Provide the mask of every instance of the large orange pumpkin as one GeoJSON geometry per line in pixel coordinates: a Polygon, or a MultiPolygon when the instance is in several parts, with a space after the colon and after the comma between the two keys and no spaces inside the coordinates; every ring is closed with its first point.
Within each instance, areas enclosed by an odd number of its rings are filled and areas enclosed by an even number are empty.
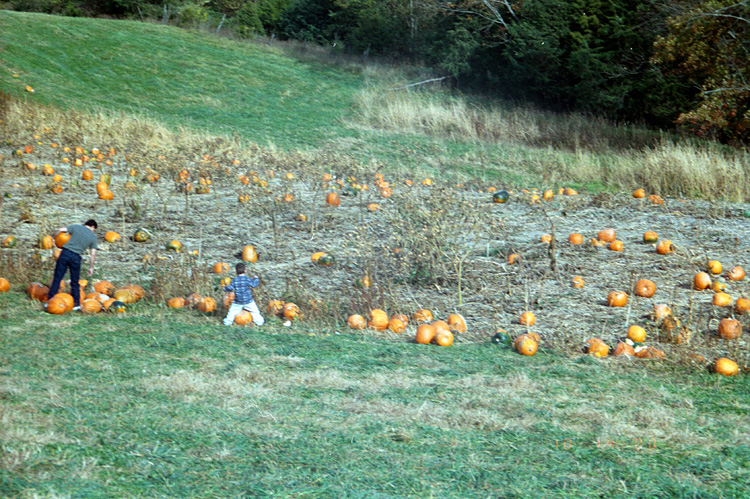
{"type": "Polygon", "coordinates": [[[738,320],[729,318],[725,318],[720,321],[718,329],[718,335],[723,339],[737,339],[742,333],[742,325],[738,320]]]}
{"type": "Polygon", "coordinates": [[[205,313],[209,313],[213,312],[217,310],[217,304],[215,300],[211,297],[206,296],[195,306],[198,310],[205,313]]]}
{"type": "Polygon", "coordinates": [[[523,355],[530,356],[534,356],[538,349],[538,343],[535,339],[528,335],[522,335],[516,339],[514,343],[514,346],[517,352],[523,355]]]}
{"type": "Polygon", "coordinates": [[[598,240],[608,242],[610,243],[616,240],[616,233],[614,229],[608,228],[610,229],[605,229],[598,232],[597,237],[598,240]]]}
{"type": "Polygon", "coordinates": [[[447,347],[452,345],[454,341],[454,336],[451,331],[441,331],[436,333],[435,340],[436,344],[447,347]]]}
{"type": "Polygon", "coordinates": [[[268,314],[278,316],[282,314],[284,309],[285,302],[281,300],[270,300],[267,305],[267,310],[268,314]]]}
{"type": "Polygon", "coordinates": [[[243,309],[240,313],[235,316],[234,323],[238,325],[243,326],[248,325],[253,323],[252,314],[248,311],[243,309]]]}
{"type": "Polygon", "coordinates": [[[407,325],[400,319],[394,316],[389,320],[388,329],[395,333],[403,333],[407,325]]]}
{"type": "Polygon", "coordinates": [[[9,291],[10,287],[9,281],[8,280],[4,278],[0,278],[0,292],[5,292],[9,291]]]}
{"type": "Polygon", "coordinates": [[[649,298],[653,296],[656,290],[656,286],[654,282],[650,280],[646,279],[641,279],[636,282],[635,288],[635,295],[642,297],[649,298]]]}
{"type": "Polygon", "coordinates": [[[462,315],[458,314],[450,314],[447,320],[448,324],[452,332],[465,333],[467,330],[467,326],[465,321],[462,315]]]}
{"type": "Polygon", "coordinates": [[[111,295],[114,291],[114,285],[110,281],[106,280],[95,282],[94,286],[94,290],[100,294],[111,295]]]}
{"type": "Polygon", "coordinates": [[[96,299],[86,299],[81,302],[81,311],[85,313],[97,313],[101,311],[103,307],[101,303],[96,299]]]}
{"type": "Polygon", "coordinates": [[[45,302],[48,300],[48,296],[49,288],[46,286],[38,282],[32,282],[27,286],[26,290],[29,295],[31,299],[38,301],[45,302]]]}
{"type": "Polygon", "coordinates": [[[746,275],[744,269],[740,266],[734,266],[728,271],[727,276],[728,280],[737,281],[744,279],[745,275],[746,275]]]}
{"type": "Polygon", "coordinates": [[[715,372],[726,376],[733,376],[737,375],[739,370],[737,363],[729,359],[725,358],[719,358],[715,363],[714,368],[715,372]]]}
{"type": "Polygon", "coordinates": [[[380,331],[384,330],[388,328],[389,322],[389,318],[386,312],[380,309],[373,309],[369,314],[368,325],[370,328],[375,329],[380,331]]]}
{"type": "Polygon", "coordinates": [[[63,248],[63,247],[69,240],[71,236],[70,232],[65,231],[67,232],[62,232],[55,237],[55,245],[59,248],[63,248]]]}
{"type": "Polygon", "coordinates": [[[295,303],[289,302],[284,305],[283,310],[283,315],[287,320],[291,320],[302,319],[299,307],[295,303]]]}
{"type": "Polygon", "coordinates": [[[326,203],[332,206],[336,207],[340,205],[340,197],[338,193],[334,192],[331,192],[327,194],[326,199],[326,203]]]}
{"type": "Polygon", "coordinates": [[[253,245],[247,245],[243,247],[241,256],[242,260],[252,263],[256,263],[258,260],[258,254],[253,245]]]}
{"type": "Polygon", "coordinates": [[[185,298],[181,297],[172,297],[174,298],[170,298],[167,302],[167,305],[172,308],[181,308],[185,307],[186,303],[186,302],[185,298]]]}
{"type": "Polygon", "coordinates": [[[436,334],[435,328],[431,324],[423,323],[418,326],[415,339],[418,344],[428,344],[432,341],[436,334]]]}
{"type": "Polygon", "coordinates": [[[621,291],[609,291],[607,299],[608,305],[612,307],[623,307],[627,304],[628,296],[625,292],[621,291]]]}
{"type": "Polygon", "coordinates": [[[116,290],[112,296],[115,300],[120,301],[126,304],[131,304],[137,302],[137,298],[134,292],[126,288],[121,288],[116,290]]]}
{"type": "Polygon", "coordinates": [[[704,290],[710,288],[712,283],[711,278],[707,272],[702,271],[697,273],[694,277],[693,281],[693,285],[696,290],[704,290]]]}
{"type": "Polygon", "coordinates": [[[47,302],[46,311],[51,314],[60,315],[65,313],[69,311],[67,302],[65,298],[57,294],[47,302]]]}

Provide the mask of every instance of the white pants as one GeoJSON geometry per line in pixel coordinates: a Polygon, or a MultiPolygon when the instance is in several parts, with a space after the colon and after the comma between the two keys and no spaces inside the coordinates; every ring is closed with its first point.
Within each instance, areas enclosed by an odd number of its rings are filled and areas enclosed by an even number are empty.
{"type": "Polygon", "coordinates": [[[260,326],[265,322],[254,300],[246,304],[240,304],[234,303],[231,305],[225,318],[223,324],[228,326],[233,324],[236,316],[244,309],[250,312],[255,325],[260,326]]]}

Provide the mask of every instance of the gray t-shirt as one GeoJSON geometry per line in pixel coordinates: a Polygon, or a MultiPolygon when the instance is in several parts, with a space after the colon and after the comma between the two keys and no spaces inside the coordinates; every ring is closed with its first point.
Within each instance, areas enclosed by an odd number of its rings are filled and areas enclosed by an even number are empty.
{"type": "Polygon", "coordinates": [[[69,240],[63,247],[80,255],[87,249],[98,249],[97,242],[97,238],[93,231],[83,225],[75,224],[66,227],[71,236],[69,240]]]}

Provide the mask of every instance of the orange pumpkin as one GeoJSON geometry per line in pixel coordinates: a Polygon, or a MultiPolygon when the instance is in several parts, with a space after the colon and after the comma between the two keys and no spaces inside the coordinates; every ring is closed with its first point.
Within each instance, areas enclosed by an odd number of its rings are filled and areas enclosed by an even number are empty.
{"type": "Polygon", "coordinates": [[[134,292],[128,289],[120,288],[115,291],[112,296],[114,299],[122,302],[125,304],[131,304],[136,302],[138,300],[134,292]]]}
{"type": "Polygon", "coordinates": [[[616,240],[616,231],[610,228],[609,229],[605,229],[598,232],[597,237],[598,240],[608,242],[610,243],[616,240]]]}
{"type": "Polygon", "coordinates": [[[368,326],[373,329],[380,331],[385,330],[389,325],[389,318],[386,312],[380,309],[374,309],[369,312],[368,326]]]}
{"type": "Polygon", "coordinates": [[[198,310],[204,313],[209,313],[213,312],[217,310],[217,304],[215,300],[211,297],[205,297],[195,306],[198,310]]]}
{"type": "Polygon", "coordinates": [[[71,236],[70,232],[65,231],[67,232],[62,232],[55,237],[55,245],[59,248],[63,248],[63,247],[69,240],[71,236]]]}
{"type": "Polygon", "coordinates": [[[713,295],[712,302],[714,306],[722,307],[731,306],[733,302],[731,297],[728,293],[722,292],[718,292],[713,295]]]}
{"type": "Polygon", "coordinates": [[[327,204],[332,206],[337,207],[340,205],[340,197],[338,193],[334,192],[331,192],[327,194],[326,198],[326,202],[327,204]]]}
{"type": "Polygon", "coordinates": [[[608,305],[612,307],[623,307],[627,304],[628,300],[628,294],[622,291],[609,291],[607,299],[608,305]]]}
{"type": "Polygon", "coordinates": [[[624,246],[622,241],[620,240],[615,240],[608,244],[608,249],[612,251],[616,251],[618,252],[623,250],[624,246]]]}
{"type": "Polygon", "coordinates": [[[257,252],[253,245],[247,245],[243,247],[241,256],[243,261],[246,261],[252,263],[257,263],[259,257],[257,252]]]}
{"type": "Polygon", "coordinates": [[[302,315],[299,308],[294,302],[289,302],[284,305],[282,313],[284,318],[291,321],[294,320],[301,319],[302,315]]]}
{"type": "Polygon", "coordinates": [[[128,290],[133,293],[135,297],[135,301],[137,301],[144,298],[146,293],[143,287],[139,285],[135,284],[128,284],[122,288],[128,290]]]}
{"type": "Polygon", "coordinates": [[[523,335],[518,338],[514,341],[514,346],[517,352],[523,355],[530,356],[534,356],[538,349],[538,342],[528,335],[523,335]]]}
{"type": "Polygon", "coordinates": [[[65,313],[69,311],[67,302],[65,298],[57,294],[47,302],[46,311],[51,314],[60,315],[65,313]]]}
{"type": "Polygon", "coordinates": [[[196,307],[199,302],[203,299],[203,296],[195,292],[188,294],[185,298],[185,305],[188,307],[193,308],[191,307],[196,307]]]}
{"type": "Polygon", "coordinates": [[[245,326],[253,323],[252,314],[248,311],[243,309],[240,313],[235,316],[234,323],[241,326],[245,326]]]}
{"type": "Polygon", "coordinates": [[[121,239],[121,238],[120,234],[114,231],[107,231],[104,237],[107,242],[112,243],[116,241],[121,239]]]}
{"type": "Polygon", "coordinates": [[[27,286],[26,290],[32,300],[44,302],[48,301],[48,296],[49,288],[46,286],[38,282],[32,282],[27,286]]]}
{"type": "Polygon", "coordinates": [[[530,311],[526,311],[521,314],[519,318],[519,322],[523,325],[531,326],[535,324],[536,318],[535,320],[535,315],[530,311]]]}
{"type": "Polygon", "coordinates": [[[41,238],[39,242],[39,247],[42,249],[48,250],[53,248],[55,243],[54,244],[54,240],[51,236],[47,235],[41,238]]]}
{"type": "Polygon", "coordinates": [[[549,244],[552,240],[552,236],[549,234],[545,234],[540,237],[541,242],[549,244]]]}
{"type": "Polygon", "coordinates": [[[732,281],[739,281],[743,279],[746,275],[744,269],[740,266],[735,266],[727,272],[727,278],[732,281]]]}
{"type": "Polygon", "coordinates": [[[393,317],[389,320],[388,329],[395,333],[399,334],[404,332],[406,325],[400,318],[393,317]]]}
{"type": "Polygon", "coordinates": [[[707,263],[707,269],[711,274],[716,275],[721,274],[722,270],[722,264],[717,260],[712,260],[707,263]]]}
{"type": "Polygon", "coordinates": [[[436,334],[435,328],[431,324],[423,323],[418,326],[416,334],[416,342],[419,344],[429,344],[434,338],[436,334]]]}
{"type": "Polygon", "coordinates": [[[433,315],[431,311],[426,309],[418,309],[413,315],[413,320],[419,323],[429,322],[433,320],[433,315]]]}
{"type": "Polygon", "coordinates": [[[708,273],[702,271],[697,273],[694,277],[693,281],[693,285],[696,290],[704,290],[710,288],[712,284],[711,279],[708,273]]]}
{"type": "Polygon", "coordinates": [[[671,308],[666,304],[655,304],[653,311],[653,318],[657,321],[662,320],[672,314],[671,308]]]}
{"type": "Polygon", "coordinates": [[[613,350],[613,355],[616,356],[626,355],[629,356],[635,356],[635,352],[632,346],[628,344],[623,342],[619,342],[616,346],[614,352],[613,350]]]}
{"type": "Polygon", "coordinates": [[[662,351],[654,347],[647,347],[639,349],[636,353],[636,357],[641,359],[645,358],[662,359],[666,358],[666,354],[662,351]]]}
{"type": "Polygon", "coordinates": [[[636,325],[632,325],[628,327],[627,338],[636,343],[643,343],[646,338],[646,333],[645,329],[636,325]]]}
{"type": "Polygon", "coordinates": [[[746,297],[741,297],[736,300],[735,305],[735,312],[739,314],[747,314],[750,310],[750,298],[746,297]]]}
{"type": "Polygon", "coordinates": [[[229,292],[225,293],[222,301],[222,305],[224,309],[229,309],[231,306],[235,298],[235,293],[233,292],[229,292]]]}
{"type": "Polygon", "coordinates": [[[583,288],[584,286],[584,281],[583,277],[579,276],[574,276],[572,280],[572,286],[576,288],[583,288]]]}
{"type": "Polygon", "coordinates": [[[597,338],[592,338],[587,341],[588,345],[587,354],[600,358],[606,357],[609,353],[609,346],[607,345],[601,340],[597,338]]]}
{"type": "Polygon", "coordinates": [[[0,278],[0,292],[5,292],[9,291],[10,287],[9,281],[8,280],[4,278],[0,278]]]}
{"type": "Polygon", "coordinates": [[[742,333],[742,328],[741,324],[738,320],[729,318],[725,318],[720,321],[718,329],[718,335],[723,339],[731,340],[739,338],[742,333]]]}
{"type": "Polygon", "coordinates": [[[583,243],[583,235],[579,233],[573,233],[569,235],[568,241],[571,243],[569,244],[578,245],[583,243]]]}
{"type": "Polygon", "coordinates": [[[633,195],[634,198],[641,199],[646,197],[646,193],[644,189],[640,188],[634,191],[632,195],[633,195]]]}
{"type": "Polygon", "coordinates": [[[661,255],[668,254],[675,251],[676,247],[671,241],[667,239],[663,239],[657,244],[656,248],[656,252],[661,255]]]}
{"type": "Polygon", "coordinates": [[[642,279],[636,282],[634,293],[638,296],[646,298],[651,298],[654,294],[656,290],[656,286],[654,282],[646,279],[642,279]]]}
{"type": "Polygon", "coordinates": [[[441,331],[435,334],[435,342],[440,346],[448,347],[452,345],[454,341],[454,335],[449,331],[441,331]]]}
{"type": "Polygon", "coordinates": [[[229,266],[227,263],[223,262],[218,262],[213,265],[213,273],[218,274],[220,274],[228,271],[229,270],[229,266]]]}
{"type": "Polygon", "coordinates": [[[347,324],[350,328],[358,330],[366,329],[365,328],[367,324],[365,319],[362,315],[356,314],[351,314],[347,319],[347,324]]]}
{"type": "Polygon", "coordinates": [[[103,307],[101,303],[96,299],[86,299],[81,302],[81,311],[85,313],[97,313],[101,311],[103,307]]]}
{"type": "Polygon", "coordinates": [[[95,291],[101,294],[111,295],[114,291],[114,285],[110,281],[106,280],[102,280],[95,283],[93,287],[95,291]]]}
{"type": "Polygon", "coordinates": [[[167,305],[172,308],[184,308],[186,304],[186,302],[185,298],[181,297],[174,297],[172,298],[171,298],[167,301],[167,305]]]}
{"type": "Polygon", "coordinates": [[[656,232],[649,230],[644,233],[643,238],[644,243],[651,244],[655,244],[658,240],[658,236],[656,232]]]}
{"type": "Polygon", "coordinates": [[[270,300],[267,305],[267,309],[268,314],[276,316],[283,314],[285,302],[281,300],[270,300]]]}
{"type": "Polygon", "coordinates": [[[467,326],[465,320],[462,315],[458,314],[450,314],[448,317],[447,322],[452,332],[465,333],[467,330],[467,326]]]}
{"type": "Polygon", "coordinates": [[[729,359],[725,358],[719,358],[715,363],[714,367],[714,371],[719,374],[727,376],[734,376],[738,374],[739,370],[737,363],[729,359]]]}

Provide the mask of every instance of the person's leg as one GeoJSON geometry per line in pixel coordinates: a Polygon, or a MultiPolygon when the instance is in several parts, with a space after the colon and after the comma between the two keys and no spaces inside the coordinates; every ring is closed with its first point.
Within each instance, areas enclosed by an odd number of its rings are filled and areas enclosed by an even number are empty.
{"type": "Polygon", "coordinates": [[[265,321],[261,314],[259,308],[254,300],[244,306],[243,308],[251,313],[253,319],[253,323],[258,326],[262,326],[265,321]]]}
{"type": "Polygon", "coordinates": [[[224,325],[231,326],[234,322],[235,317],[241,311],[243,307],[241,304],[237,304],[233,303],[230,307],[226,316],[223,322],[224,325]]]}
{"type": "Polygon", "coordinates": [[[70,260],[71,289],[71,293],[73,297],[75,307],[80,307],[80,284],[79,284],[81,264],[81,256],[74,253],[70,260]]]}
{"type": "Polygon", "coordinates": [[[53,279],[49,289],[48,297],[51,298],[58,292],[60,283],[63,279],[67,271],[69,264],[69,255],[74,253],[69,251],[63,250],[58,257],[55,267],[53,279]]]}

